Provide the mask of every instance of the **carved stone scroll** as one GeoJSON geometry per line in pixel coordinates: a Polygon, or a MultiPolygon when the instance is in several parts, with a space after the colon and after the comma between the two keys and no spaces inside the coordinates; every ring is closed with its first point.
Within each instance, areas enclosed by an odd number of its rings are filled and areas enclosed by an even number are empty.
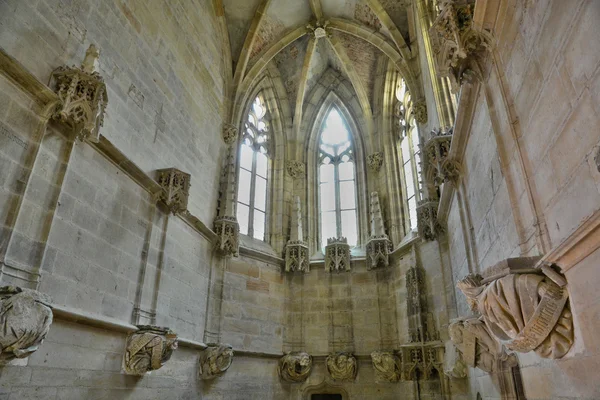
{"type": "Polygon", "coordinates": [[[209,347],[201,352],[199,361],[200,365],[199,372],[201,379],[208,380],[218,377],[224,374],[232,364],[234,354],[232,346],[228,345],[208,344],[209,347]]]}
{"type": "Polygon", "coordinates": [[[356,359],[352,354],[344,352],[330,354],[326,360],[326,364],[328,372],[334,381],[354,381],[357,373],[357,363],[356,359]]]}
{"type": "Polygon", "coordinates": [[[170,358],[173,352],[178,346],[177,336],[171,329],[160,327],[139,325],[139,330],[130,334],[127,340],[127,344],[122,367],[125,374],[132,375],[143,375],[151,371],[161,368],[170,358]]]}
{"type": "Polygon", "coordinates": [[[285,381],[293,383],[302,382],[306,380],[312,371],[312,357],[304,352],[289,352],[280,359],[278,369],[279,376],[285,381]]]}
{"type": "Polygon", "coordinates": [[[350,271],[351,268],[350,263],[350,248],[345,237],[340,238],[332,238],[328,239],[328,243],[325,249],[325,270],[331,272],[350,271]]]}
{"type": "MultiPolygon", "coordinates": [[[[523,352],[534,351],[543,358],[561,358],[568,352],[573,343],[573,319],[568,302],[568,293],[565,287],[560,286],[540,271],[536,273],[522,273],[518,270],[513,270],[507,275],[489,279],[485,283],[480,275],[470,275],[459,282],[458,286],[465,295],[472,309],[480,313],[484,322],[496,340],[514,351],[523,352]]],[[[511,262],[504,261],[499,263],[501,267],[510,266],[511,262]]],[[[514,262],[520,265],[519,269],[523,270],[522,263],[514,262]]],[[[559,274],[554,270],[552,275],[559,274]]],[[[498,270],[498,266],[491,269],[498,270]]]]}
{"type": "Polygon", "coordinates": [[[0,366],[16,358],[26,358],[38,349],[49,331],[54,316],[50,307],[51,299],[48,295],[33,290],[12,286],[5,286],[0,288],[0,366]]]}
{"type": "Polygon", "coordinates": [[[97,143],[100,137],[99,129],[103,125],[105,110],[108,100],[107,91],[103,79],[97,71],[97,61],[100,51],[92,44],[88,49],[81,68],[61,66],[52,72],[51,86],[57,94],[61,102],[52,118],[62,121],[73,128],[77,137],[81,140],[87,139],[97,143]]]}
{"type": "Polygon", "coordinates": [[[400,357],[394,352],[378,351],[371,352],[372,363],[376,376],[377,381],[384,382],[397,382],[401,380],[402,372],[402,366],[400,357]]]}
{"type": "Polygon", "coordinates": [[[191,175],[174,168],[173,168],[157,170],[158,182],[161,186],[163,190],[160,197],[161,201],[168,207],[170,211],[174,214],[186,211],[188,203],[191,175]]]}
{"type": "Polygon", "coordinates": [[[370,170],[374,172],[378,172],[380,171],[384,161],[383,152],[377,152],[372,154],[367,157],[367,164],[370,170]]]}

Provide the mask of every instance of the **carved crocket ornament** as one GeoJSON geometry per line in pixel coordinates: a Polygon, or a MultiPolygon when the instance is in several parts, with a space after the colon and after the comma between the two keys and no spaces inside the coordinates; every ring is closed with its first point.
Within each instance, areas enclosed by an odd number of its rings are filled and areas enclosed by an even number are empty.
{"type": "Polygon", "coordinates": [[[123,361],[123,370],[126,374],[133,375],[143,375],[151,371],[161,368],[170,358],[173,352],[178,346],[177,336],[174,332],[167,328],[142,325],[138,326],[139,330],[130,334],[127,341],[127,345],[123,361]]]}
{"type": "Polygon", "coordinates": [[[222,375],[226,372],[231,365],[233,360],[233,350],[232,346],[228,345],[209,344],[207,349],[203,350],[200,356],[200,377],[205,380],[213,379],[222,375]]]}
{"type": "Polygon", "coordinates": [[[280,359],[278,369],[279,374],[282,380],[293,383],[302,382],[306,380],[312,371],[312,357],[304,352],[289,352],[280,359]]]}
{"type": "Polygon", "coordinates": [[[357,365],[356,358],[352,354],[344,352],[331,354],[327,357],[326,362],[327,370],[334,381],[352,381],[356,378],[357,370],[357,365]]]}
{"type": "Polygon", "coordinates": [[[480,275],[470,275],[460,281],[457,285],[465,295],[472,310],[478,312],[491,335],[499,342],[511,350],[525,353],[534,350],[540,357],[555,359],[563,357],[573,345],[573,319],[568,302],[568,293],[565,287],[559,286],[555,281],[561,282],[555,275],[563,278],[554,271],[547,276],[541,273],[511,273],[484,283],[480,275]]]}
{"type": "Polygon", "coordinates": [[[0,366],[16,358],[23,358],[27,357],[37,350],[49,331],[53,318],[53,313],[50,307],[51,299],[48,295],[33,290],[21,288],[14,286],[5,286],[0,289],[0,366]]]}

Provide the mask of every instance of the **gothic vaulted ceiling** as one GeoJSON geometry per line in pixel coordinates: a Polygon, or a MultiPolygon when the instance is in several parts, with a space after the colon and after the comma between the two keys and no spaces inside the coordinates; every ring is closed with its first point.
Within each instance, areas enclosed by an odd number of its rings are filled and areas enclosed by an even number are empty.
{"type": "Polygon", "coordinates": [[[330,68],[336,70],[351,82],[363,109],[370,114],[372,110],[377,64],[380,57],[387,57],[397,64],[405,63],[408,56],[409,30],[408,10],[412,0],[222,0],[228,31],[235,74],[234,81],[238,98],[241,91],[250,89],[255,81],[265,69],[273,66],[278,69],[292,112],[298,117],[301,113],[304,100],[322,75],[330,68]],[[319,26],[324,27],[324,31],[314,31],[319,26]]]}

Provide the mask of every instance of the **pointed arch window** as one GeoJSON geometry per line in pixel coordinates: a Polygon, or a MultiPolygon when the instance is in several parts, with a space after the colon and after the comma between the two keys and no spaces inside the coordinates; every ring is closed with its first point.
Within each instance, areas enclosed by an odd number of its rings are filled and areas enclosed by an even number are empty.
{"type": "Polygon", "coordinates": [[[355,160],[355,154],[352,139],[347,125],[338,109],[333,106],[328,113],[322,128],[319,143],[319,192],[320,226],[321,244],[324,249],[328,238],[334,238],[346,237],[350,246],[355,246],[358,241],[358,235],[355,160]]]}
{"type": "Polygon", "coordinates": [[[243,138],[239,154],[238,194],[237,199],[237,218],[240,228],[240,233],[251,236],[260,240],[265,240],[267,197],[267,186],[269,158],[269,125],[266,118],[267,110],[263,97],[259,94],[251,106],[244,127],[243,138]]]}
{"type": "Polygon", "coordinates": [[[396,107],[396,121],[400,142],[400,152],[403,174],[406,199],[408,227],[412,230],[417,229],[417,205],[421,198],[422,187],[421,156],[419,142],[419,134],[413,112],[413,105],[410,93],[407,88],[405,81],[401,79],[396,92],[396,96],[398,101],[396,107]]]}

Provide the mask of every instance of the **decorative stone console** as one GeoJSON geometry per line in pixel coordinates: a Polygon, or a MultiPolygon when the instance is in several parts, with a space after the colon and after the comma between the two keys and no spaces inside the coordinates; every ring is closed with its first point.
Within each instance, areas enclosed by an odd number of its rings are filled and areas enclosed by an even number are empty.
{"type": "Polygon", "coordinates": [[[439,203],[437,200],[425,199],[418,202],[417,209],[417,220],[419,236],[426,240],[435,240],[446,231],[439,221],[437,217],[437,212],[439,203]]]}
{"type": "Polygon", "coordinates": [[[157,170],[157,179],[159,184],[163,189],[160,196],[160,200],[167,206],[170,211],[174,214],[186,211],[188,203],[191,175],[174,168],[157,170]]]}
{"type": "Polygon", "coordinates": [[[26,358],[38,349],[48,333],[53,320],[53,313],[50,307],[51,299],[48,295],[33,290],[12,286],[5,286],[0,288],[0,366],[5,364],[16,358],[26,358]]]}
{"type": "Polygon", "coordinates": [[[329,374],[334,381],[354,381],[357,373],[357,360],[351,353],[339,352],[340,353],[331,354],[327,357],[326,362],[327,370],[329,374]]]}
{"type": "Polygon", "coordinates": [[[232,363],[234,354],[232,346],[230,345],[208,344],[208,348],[202,351],[199,362],[200,366],[199,370],[200,378],[204,380],[208,380],[216,378],[224,374],[228,370],[232,363]]]}
{"type": "Polygon", "coordinates": [[[325,249],[325,270],[331,272],[350,271],[351,268],[350,263],[350,248],[345,237],[339,238],[329,238],[328,243],[325,249]]]}
{"type": "Polygon", "coordinates": [[[141,376],[151,371],[159,369],[169,360],[173,352],[178,346],[178,339],[176,334],[168,328],[153,326],[140,325],[137,331],[132,333],[128,336],[126,348],[123,360],[122,369],[125,374],[141,376]]]}
{"type": "Polygon", "coordinates": [[[304,352],[289,352],[280,359],[278,367],[278,372],[281,379],[287,382],[293,383],[297,383],[305,381],[312,371],[312,363],[313,361],[311,356],[304,352]]]}
{"type": "Polygon", "coordinates": [[[306,273],[310,271],[309,254],[308,245],[304,242],[303,237],[302,218],[300,200],[299,196],[295,196],[294,209],[292,214],[290,239],[286,245],[285,254],[285,272],[293,272],[297,271],[306,273]]]}
{"type": "Polygon", "coordinates": [[[385,267],[389,266],[389,256],[393,249],[392,243],[389,239],[385,232],[380,204],[379,197],[377,192],[372,192],[370,202],[371,235],[366,245],[367,263],[367,268],[369,270],[380,267],[385,267]]]}
{"type": "Polygon", "coordinates": [[[439,187],[446,182],[456,181],[460,172],[460,168],[455,161],[449,158],[449,153],[453,135],[453,130],[451,127],[447,132],[440,129],[434,130],[430,133],[430,138],[425,144],[423,149],[426,175],[427,180],[435,187],[439,187]]]}

